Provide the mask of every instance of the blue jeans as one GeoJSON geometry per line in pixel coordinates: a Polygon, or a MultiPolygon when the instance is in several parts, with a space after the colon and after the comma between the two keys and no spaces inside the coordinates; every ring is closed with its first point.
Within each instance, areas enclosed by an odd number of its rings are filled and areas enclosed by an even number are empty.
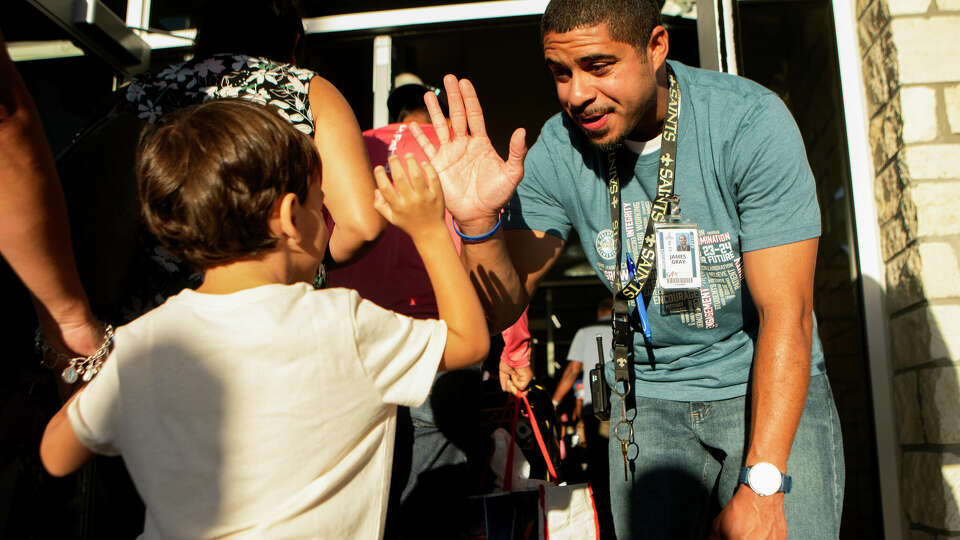
{"type": "MultiPolygon", "coordinates": [[[[637,397],[635,408],[626,412],[634,427],[634,442],[629,449],[629,481],[625,481],[621,447],[613,432],[620,415],[621,401],[614,393],[612,397],[611,432],[609,448],[611,506],[617,537],[621,539],[692,539],[705,537],[709,532],[712,520],[734,494],[745,455],[750,421],[750,396],[710,402],[679,402],[637,397]]],[[[805,540],[836,538],[839,533],[845,474],[840,424],[826,374],[811,377],[806,403],[788,459],[788,472],[793,478],[792,491],[784,496],[789,539],[805,540]]]]}

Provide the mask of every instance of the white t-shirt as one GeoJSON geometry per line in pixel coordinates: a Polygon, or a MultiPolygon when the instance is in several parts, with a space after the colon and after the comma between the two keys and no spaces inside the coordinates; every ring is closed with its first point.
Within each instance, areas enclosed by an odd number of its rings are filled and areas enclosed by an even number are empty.
{"type": "Polygon", "coordinates": [[[147,508],[144,538],[377,538],[382,537],[390,475],[397,404],[417,406],[426,399],[446,342],[446,324],[435,320],[416,320],[385,310],[346,289],[315,290],[307,284],[262,286],[228,295],[206,295],[188,289],[116,332],[115,348],[99,374],[68,408],[68,416],[79,439],[95,453],[122,455],[147,508]]]}
{"type": "Polygon", "coordinates": [[[583,393],[583,404],[588,405],[592,403],[592,394],[589,388],[589,373],[599,362],[596,341],[596,336],[601,334],[603,341],[603,348],[606,355],[604,362],[612,361],[612,328],[608,318],[605,323],[603,322],[581,328],[575,334],[568,352],[567,360],[581,362],[583,371],[582,378],[586,387],[583,393]]]}
{"type": "Polygon", "coordinates": [[[640,155],[645,155],[660,151],[662,143],[662,134],[648,141],[634,141],[629,139],[624,141],[625,146],[631,151],[640,155]]]}

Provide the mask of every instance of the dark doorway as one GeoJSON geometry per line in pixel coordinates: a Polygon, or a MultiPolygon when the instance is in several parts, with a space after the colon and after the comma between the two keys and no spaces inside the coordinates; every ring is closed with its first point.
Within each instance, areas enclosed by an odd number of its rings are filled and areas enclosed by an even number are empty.
{"type": "Polygon", "coordinates": [[[859,290],[860,277],[852,208],[848,158],[836,41],[831,2],[824,0],[804,1],[742,1],[738,3],[740,40],[739,47],[741,73],[776,92],[785,102],[799,125],[816,181],[822,219],[822,229],[816,273],[814,302],[829,375],[842,425],[846,466],[846,483],[841,538],[883,538],[880,504],[874,423],[859,290]]]}

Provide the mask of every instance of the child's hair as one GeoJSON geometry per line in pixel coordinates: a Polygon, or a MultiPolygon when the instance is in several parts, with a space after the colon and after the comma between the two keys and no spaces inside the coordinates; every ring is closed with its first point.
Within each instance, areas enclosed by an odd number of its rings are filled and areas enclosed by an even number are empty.
{"type": "Polygon", "coordinates": [[[141,137],[137,161],[138,186],[141,208],[148,228],[172,254],[200,269],[250,257],[276,247],[277,240],[268,229],[268,220],[276,203],[285,193],[292,193],[304,202],[313,176],[320,174],[320,159],[311,140],[269,107],[237,99],[211,101],[184,109],[170,116],[166,123],[145,130],[141,137]]]}

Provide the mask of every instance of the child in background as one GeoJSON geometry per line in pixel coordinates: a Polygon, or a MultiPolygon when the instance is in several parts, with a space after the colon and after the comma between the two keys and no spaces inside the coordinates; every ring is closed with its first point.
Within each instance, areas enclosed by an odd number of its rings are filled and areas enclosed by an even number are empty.
{"type": "Polygon", "coordinates": [[[41,444],[41,459],[50,473],[59,476],[75,471],[94,454],[122,455],[148,510],[143,538],[379,538],[383,532],[397,404],[416,406],[425,400],[436,371],[469,366],[487,355],[488,333],[481,305],[456,254],[443,220],[443,199],[435,171],[428,165],[391,158],[392,186],[382,166],[374,170],[378,188],[374,204],[384,217],[411,236],[426,266],[436,296],[440,320],[415,320],[380,308],[347,289],[314,290],[310,284],[324,255],[329,236],[323,216],[319,159],[311,141],[269,108],[237,100],[224,100],[187,108],[143,138],[137,167],[141,202],[148,226],[168,250],[206,271],[203,284],[195,290],[187,289],[116,332],[115,347],[90,384],[76,394],[49,422],[41,444]]]}

